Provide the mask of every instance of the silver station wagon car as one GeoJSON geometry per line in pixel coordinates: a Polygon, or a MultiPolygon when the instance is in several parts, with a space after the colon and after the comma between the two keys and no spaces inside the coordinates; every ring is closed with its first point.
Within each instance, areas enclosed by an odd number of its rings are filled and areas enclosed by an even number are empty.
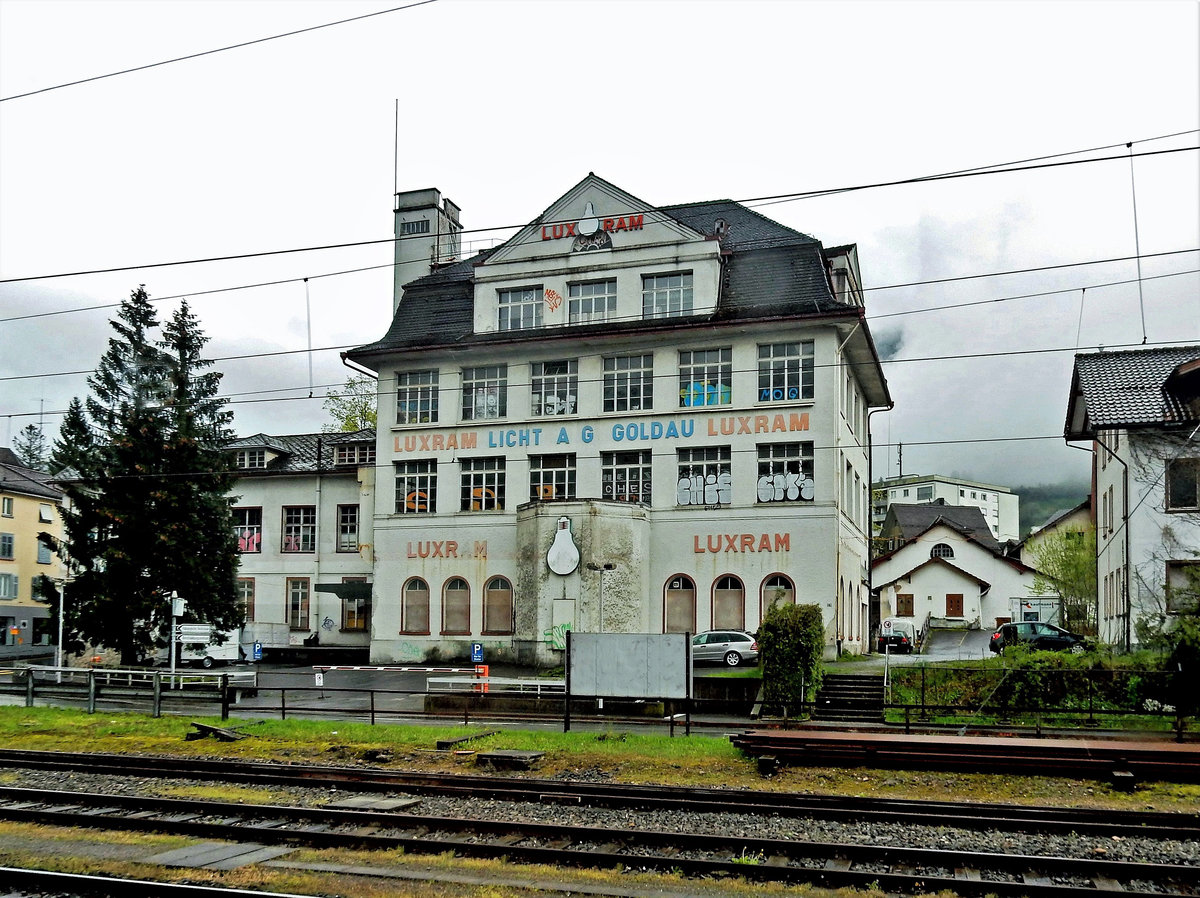
{"type": "Polygon", "coordinates": [[[758,645],[753,635],[744,631],[712,630],[696,634],[693,639],[693,663],[715,662],[735,667],[745,662],[757,662],[759,655],[758,645]]]}

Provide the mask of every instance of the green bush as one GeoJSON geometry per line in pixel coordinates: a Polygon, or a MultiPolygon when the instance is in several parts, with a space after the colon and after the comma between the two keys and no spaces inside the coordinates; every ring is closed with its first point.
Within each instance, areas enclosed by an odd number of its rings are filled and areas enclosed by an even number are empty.
{"type": "Polygon", "coordinates": [[[780,604],[771,607],[762,621],[758,638],[763,661],[763,685],[764,703],[769,707],[795,709],[814,696],[821,681],[823,670],[824,631],[820,607],[813,605],[780,604]]]}

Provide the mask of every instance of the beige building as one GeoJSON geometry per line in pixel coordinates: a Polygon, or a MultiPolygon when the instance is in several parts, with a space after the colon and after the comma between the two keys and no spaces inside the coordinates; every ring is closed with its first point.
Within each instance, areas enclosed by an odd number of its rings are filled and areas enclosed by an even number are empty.
{"type": "Polygon", "coordinates": [[[0,625],[3,629],[0,645],[0,658],[26,657],[51,651],[56,634],[51,631],[51,608],[47,603],[35,600],[34,591],[42,575],[61,582],[64,576],[64,567],[60,559],[38,539],[38,532],[45,532],[59,540],[62,536],[62,524],[58,509],[62,493],[50,484],[48,475],[25,466],[10,449],[0,449],[0,625]]]}
{"type": "Polygon", "coordinates": [[[591,173],[503,245],[465,259],[454,255],[460,210],[433,189],[399,195],[396,213],[397,261],[411,276],[396,299],[393,323],[381,340],[346,354],[379,375],[378,485],[374,519],[375,569],[371,649],[373,662],[465,657],[475,647],[489,658],[559,664],[566,630],[644,633],[756,628],[772,601],[813,603],[823,610],[830,653],[839,637],[851,652],[866,648],[869,628],[867,411],[892,402],[865,319],[856,248],[830,247],[729,200],[655,208],[591,173]]]}

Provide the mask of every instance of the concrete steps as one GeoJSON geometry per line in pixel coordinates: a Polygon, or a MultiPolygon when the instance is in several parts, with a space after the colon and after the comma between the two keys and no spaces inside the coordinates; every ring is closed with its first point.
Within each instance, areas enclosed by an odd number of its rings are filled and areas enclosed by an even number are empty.
{"type": "Polygon", "coordinates": [[[823,721],[835,721],[857,723],[881,723],[884,719],[884,679],[882,675],[859,674],[826,674],[813,706],[813,719],[823,721]]]}

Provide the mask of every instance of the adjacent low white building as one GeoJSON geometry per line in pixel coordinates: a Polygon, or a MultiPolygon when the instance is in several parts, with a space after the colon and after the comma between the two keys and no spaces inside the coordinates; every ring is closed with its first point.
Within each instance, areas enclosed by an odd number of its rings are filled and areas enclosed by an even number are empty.
{"type": "Polygon", "coordinates": [[[370,638],[372,555],[376,434],[371,430],[340,434],[256,435],[239,439],[227,446],[238,476],[231,498],[231,509],[240,550],[238,589],[247,617],[240,641],[246,648],[257,642],[267,654],[300,646],[358,648],[365,656],[370,638]]]}
{"type": "Polygon", "coordinates": [[[373,523],[376,560],[371,653],[374,662],[461,657],[479,643],[490,658],[558,664],[566,630],[648,633],[755,628],[772,601],[814,603],[825,611],[827,645],[861,650],[869,638],[867,410],[891,403],[865,317],[856,249],[831,248],[729,200],[655,208],[590,174],[505,244],[467,259],[454,259],[460,210],[433,189],[400,195],[396,206],[397,265],[426,275],[407,282],[395,302],[393,325],[381,339],[346,355],[379,374],[378,493],[373,523]]]}

